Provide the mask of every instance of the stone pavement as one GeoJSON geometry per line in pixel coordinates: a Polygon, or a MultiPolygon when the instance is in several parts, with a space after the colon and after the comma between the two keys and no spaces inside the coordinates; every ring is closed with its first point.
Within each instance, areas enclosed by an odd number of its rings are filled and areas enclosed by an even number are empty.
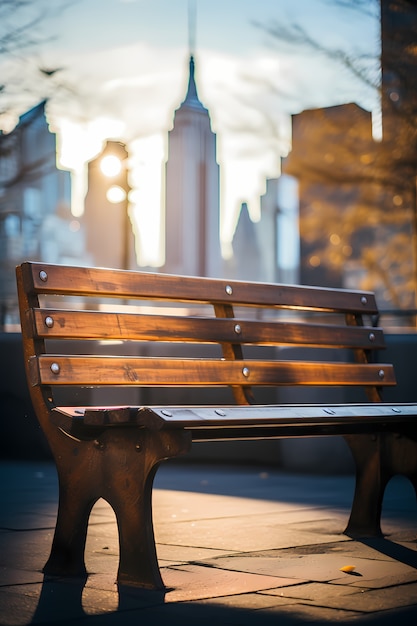
{"type": "Polygon", "coordinates": [[[92,512],[85,560],[90,574],[87,580],[44,580],[41,569],[49,554],[57,506],[57,483],[54,465],[48,462],[2,462],[0,466],[0,625],[7,626],[33,624],[107,626],[154,625],[261,625],[300,626],[306,624],[402,624],[417,624],[417,510],[415,494],[407,480],[398,477],[390,483],[384,502],[383,527],[386,538],[355,540],[343,535],[353,491],[353,478],[349,476],[320,476],[283,473],[276,469],[256,466],[207,465],[172,462],[162,465],[156,476],[154,495],[154,521],[158,554],[167,591],[163,593],[120,588],[115,584],[118,556],[117,536],[114,514],[105,502],[99,502],[92,512]],[[340,571],[345,566],[354,566],[352,573],[340,571]]]}

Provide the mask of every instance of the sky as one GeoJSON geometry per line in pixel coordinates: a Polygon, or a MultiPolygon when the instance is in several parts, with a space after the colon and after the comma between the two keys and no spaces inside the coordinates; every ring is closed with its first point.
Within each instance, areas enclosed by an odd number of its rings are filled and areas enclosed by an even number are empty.
{"type": "MultiPolygon", "coordinates": [[[[210,113],[212,128],[216,135],[221,178],[221,240],[227,243],[231,239],[241,203],[247,201],[252,219],[260,218],[260,197],[265,191],[265,179],[279,176],[281,158],[290,150],[290,115],[309,108],[356,102],[368,110],[376,109],[377,103],[374,93],[352,78],[341,66],[322,55],[313,53],[300,46],[296,49],[277,45],[258,24],[270,24],[277,20],[300,24],[325,46],[347,50],[351,53],[378,52],[379,32],[377,21],[362,13],[342,9],[329,0],[70,0],[64,11],[57,10],[68,0],[56,0],[51,14],[51,3],[33,0],[34,11],[48,5],[49,12],[34,34],[44,41],[18,55],[0,57],[0,68],[5,81],[19,73],[21,87],[14,92],[15,112],[21,114],[45,96],[49,97],[47,112],[51,130],[57,133],[59,165],[73,172],[73,213],[81,215],[86,187],[86,161],[100,153],[106,138],[125,141],[129,146],[132,193],[132,214],[142,234],[138,260],[144,265],[157,265],[161,262],[160,221],[161,217],[160,200],[164,190],[162,173],[167,153],[167,135],[172,126],[174,113],[184,99],[187,85],[190,46],[195,57],[197,86],[200,99],[210,113]],[[195,15],[195,28],[189,28],[189,6],[195,15]],[[39,68],[57,71],[48,77],[39,68]]],[[[0,121],[5,131],[15,123],[10,115],[2,115],[0,121]]]]}

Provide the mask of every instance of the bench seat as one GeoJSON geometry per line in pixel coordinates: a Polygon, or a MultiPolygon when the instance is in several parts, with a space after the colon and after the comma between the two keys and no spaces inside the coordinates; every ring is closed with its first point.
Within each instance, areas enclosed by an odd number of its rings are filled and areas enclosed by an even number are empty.
{"type": "Polygon", "coordinates": [[[192,441],[258,439],[307,436],[345,435],[353,433],[372,433],[376,429],[387,432],[405,432],[415,427],[417,408],[414,403],[388,403],[368,404],[318,405],[289,405],[209,406],[174,406],[78,407],[56,407],[54,411],[56,424],[65,429],[74,427],[77,422],[78,433],[83,428],[118,426],[139,426],[155,431],[180,428],[192,431],[192,441]]]}

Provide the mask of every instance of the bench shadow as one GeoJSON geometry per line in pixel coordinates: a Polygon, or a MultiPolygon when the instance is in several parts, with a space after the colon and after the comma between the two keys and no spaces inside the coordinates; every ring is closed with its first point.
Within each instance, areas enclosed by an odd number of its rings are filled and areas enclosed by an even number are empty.
{"type": "MultiPolygon", "coordinates": [[[[83,594],[88,580],[88,576],[80,578],[59,578],[45,575],[42,585],[37,607],[30,623],[35,624],[47,622],[57,623],[61,621],[65,611],[65,621],[71,622],[79,620],[102,618],[108,620],[112,615],[121,617],[122,612],[159,606],[164,604],[165,596],[165,591],[138,589],[114,584],[117,588],[118,604],[116,610],[109,610],[99,615],[93,615],[84,609],[83,594]]],[[[101,593],[98,588],[90,588],[90,594],[101,593]]]]}
{"type": "Polygon", "coordinates": [[[417,570],[417,551],[414,550],[400,544],[392,541],[385,537],[369,537],[367,538],[355,538],[355,540],[395,560],[411,567],[417,570]]]}

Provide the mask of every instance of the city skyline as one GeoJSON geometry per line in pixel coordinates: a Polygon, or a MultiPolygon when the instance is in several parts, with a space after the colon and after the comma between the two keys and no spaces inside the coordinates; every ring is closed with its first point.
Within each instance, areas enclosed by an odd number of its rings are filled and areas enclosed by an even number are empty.
{"type": "MultiPolygon", "coordinates": [[[[55,34],[54,40],[37,51],[31,60],[37,67],[64,68],[48,78],[51,95],[47,110],[51,128],[58,134],[60,162],[75,173],[73,190],[74,212],[82,210],[85,179],[83,163],[99,153],[106,138],[125,140],[131,153],[132,183],[136,190],[133,208],[149,250],[141,250],[142,264],[157,265],[161,262],[160,251],[155,243],[160,227],[151,217],[159,213],[158,204],[163,193],[162,171],[167,157],[167,137],[175,112],[185,95],[188,76],[188,26],[186,1],[126,2],[88,0],[69,7],[62,21],[57,18],[50,26],[55,34]],[[100,10],[100,28],[94,28],[94,15],[100,10]]],[[[256,20],[262,24],[275,17],[301,23],[321,34],[328,45],[347,45],[355,33],[354,42],[368,39],[373,27],[370,21],[348,12],[351,18],[342,20],[340,11],[324,0],[312,2],[302,0],[275,2],[210,2],[196,1],[197,21],[195,42],[196,78],[201,101],[209,109],[213,127],[218,139],[218,160],[222,173],[221,205],[222,241],[230,240],[241,203],[247,202],[252,219],[259,218],[260,196],[265,189],[265,179],[278,176],[280,158],[288,149],[289,115],[305,108],[355,100],[364,106],[371,106],[370,97],[327,60],[275,51],[269,45],[264,31],[252,24],[256,20]],[[271,85],[284,95],[274,97],[271,85]]]]}

